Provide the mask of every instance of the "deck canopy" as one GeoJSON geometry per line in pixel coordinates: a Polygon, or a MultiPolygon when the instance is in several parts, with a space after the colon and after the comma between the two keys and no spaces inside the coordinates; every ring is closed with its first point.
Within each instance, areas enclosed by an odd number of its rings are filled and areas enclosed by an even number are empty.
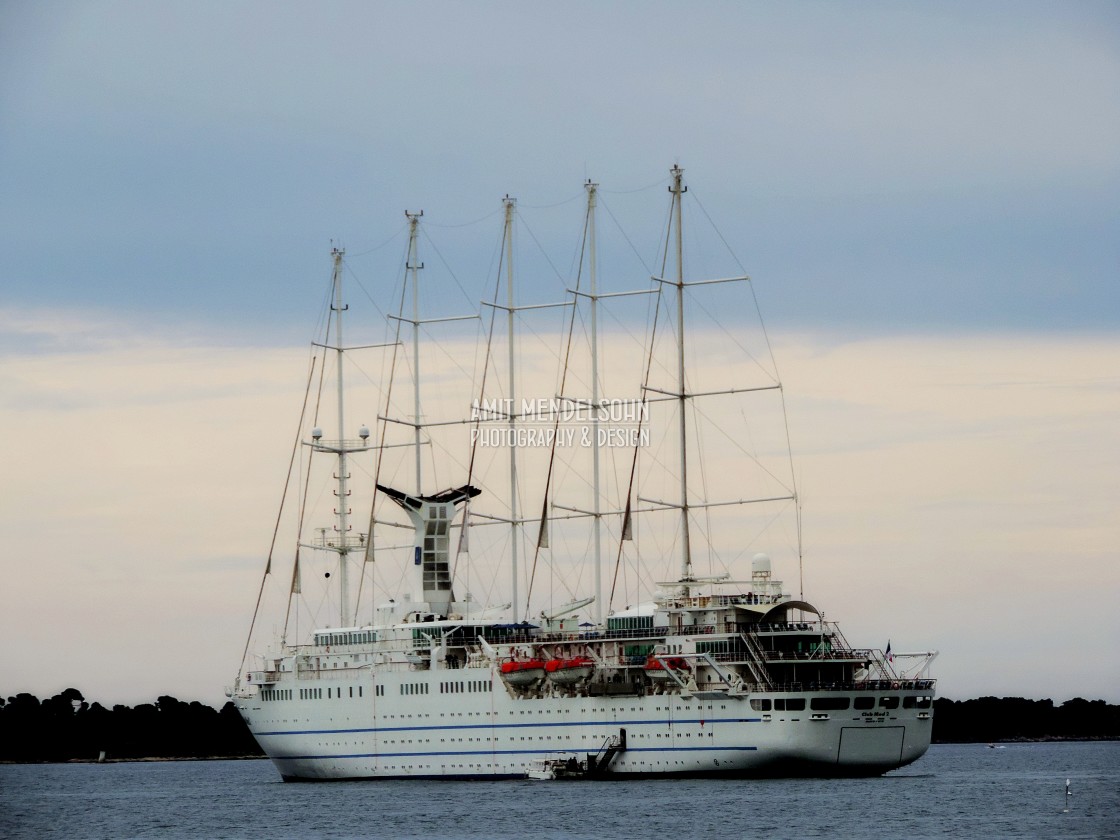
{"type": "Polygon", "coordinates": [[[756,605],[746,604],[735,604],[736,608],[753,614],[759,623],[777,623],[787,621],[786,615],[788,611],[795,609],[821,616],[820,611],[808,602],[799,600],[791,600],[776,605],[760,604],[756,605]]]}

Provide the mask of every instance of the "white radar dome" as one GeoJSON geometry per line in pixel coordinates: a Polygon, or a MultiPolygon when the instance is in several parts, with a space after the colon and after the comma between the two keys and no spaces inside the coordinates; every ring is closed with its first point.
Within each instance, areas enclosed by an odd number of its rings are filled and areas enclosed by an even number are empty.
{"type": "Polygon", "coordinates": [[[312,429],[311,434],[313,439],[317,441],[322,438],[323,433],[321,428],[316,426],[312,429]]]}
{"type": "Polygon", "coordinates": [[[764,573],[768,576],[771,572],[771,559],[766,553],[758,553],[753,556],[752,561],[752,571],[755,575],[764,573]]]}
{"type": "Polygon", "coordinates": [[[362,425],[358,431],[359,436],[363,441],[369,438],[370,434],[370,431],[367,425],[362,425]]]}

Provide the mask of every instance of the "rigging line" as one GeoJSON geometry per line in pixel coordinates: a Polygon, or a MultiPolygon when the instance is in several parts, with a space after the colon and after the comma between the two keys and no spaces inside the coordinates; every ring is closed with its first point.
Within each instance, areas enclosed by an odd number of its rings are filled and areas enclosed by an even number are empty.
{"type": "MultiPolygon", "coordinates": [[[[643,416],[648,416],[648,389],[653,362],[654,350],[656,344],[656,336],[665,284],[657,283],[656,300],[653,305],[653,321],[650,332],[650,340],[642,391],[643,416]]],[[[639,447],[636,442],[633,453],[626,502],[626,512],[624,516],[623,534],[632,515],[631,505],[637,466],[639,447]]],[[[671,203],[667,216],[665,241],[660,276],[664,276],[668,257],[670,236],[672,231],[673,203],[671,203]]],[[[620,538],[610,596],[608,602],[608,609],[612,608],[617,582],[618,572],[622,559],[622,548],[624,540],[620,538]]]]}
{"type": "Polygon", "coordinates": [[[625,240],[648,274],[653,274],[646,261],[630,239],[619,221],[614,215],[606,201],[604,200],[600,202],[625,240]]]}
{"type": "Polygon", "coordinates": [[[452,224],[440,224],[432,222],[426,222],[425,225],[444,229],[450,229],[466,227],[478,224],[489,219],[503,210],[502,207],[476,219],[467,222],[452,224]]]}
{"type": "MultiPolygon", "coordinates": [[[[625,534],[628,527],[632,528],[631,499],[633,495],[640,443],[636,441],[632,457],[623,523],[616,556],[616,560],[610,595],[607,606],[608,612],[613,606],[619,570],[622,563],[622,552],[625,534]]],[[[659,284],[656,292],[657,304],[654,308],[644,379],[644,385],[648,386],[653,362],[654,348],[656,344],[656,335],[660,311],[660,301],[663,294],[662,290],[665,284],[659,284]]],[[[648,418],[648,391],[643,386],[641,399],[643,409],[641,415],[648,418]]]]}
{"type": "MultiPolygon", "coordinates": [[[[701,302],[695,292],[690,292],[689,301],[707,315],[725,336],[761,371],[775,384],[780,384],[775,371],[767,370],[763,365],[738,339],[734,334],[724,327],[714,315],[701,302]]],[[[775,361],[767,340],[766,344],[768,352],[771,358],[771,364],[775,361]]],[[[761,329],[765,334],[765,326],[759,321],[761,329]]]]}
{"type": "Polygon", "coordinates": [[[794,499],[796,539],[799,569],[799,598],[804,599],[803,574],[802,514],[801,505],[793,456],[792,445],[789,428],[788,415],[783,388],[779,390],[781,401],[784,427],[786,438],[786,446],[790,463],[790,477],[794,499]]]}
{"type": "MultiPolygon", "coordinates": [[[[533,560],[527,586],[525,615],[529,615],[529,606],[542,540],[546,536],[548,527],[547,520],[550,488],[554,468],[560,416],[559,411],[555,417],[543,498],[540,528],[534,551],[533,560]]],[[[573,305],[569,318],[568,331],[558,393],[564,394],[570,360],[577,306],[573,305]]],[[[589,199],[584,225],[583,242],[580,252],[575,287],[577,293],[580,288],[584,258],[586,253],[587,235],[590,228],[591,216],[591,200],[589,199]]],[[[595,377],[597,373],[593,371],[591,376],[595,377]]]]}
{"type": "MultiPolygon", "coordinates": [[[[379,443],[375,465],[373,489],[370,504],[370,512],[365,553],[362,564],[374,562],[374,539],[375,515],[382,464],[384,456],[388,422],[382,420],[379,435],[379,443]]],[[[392,393],[395,376],[397,355],[401,346],[401,332],[408,285],[406,270],[402,279],[399,311],[400,318],[395,322],[393,349],[389,367],[385,392],[385,417],[390,416],[392,393]]],[[[360,576],[354,610],[355,622],[358,613],[365,573],[360,576]]],[[[405,259],[406,265],[408,260],[407,255],[405,259]]]]}
{"type": "MultiPolygon", "coordinates": [[[[696,439],[696,446],[698,455],[697,459],[700,473],[703,498],[705,504],[710,498],[705,463],[706,459],[702,457],[704,450],[701,425],[698,419],[698,413],[693,400],[693,417],[692,429],[696,439]]],[[[706,537],[706,541],[708,549],[708,556],[709,574],[713,573],[713,545],[711,521],[711,508],[705,505],[704,510],[706,537]]]]}
{"type": "Polygon", "coordinates": [[[694,190],[692,190],[692,198],[701,211],[724,246],[743,274],[747,274],[746,270],[716,224],[708,213],[694,190]]]}
{"type": "Polygon", "coordinates": [[[407,229],[407,224],[400,227],[387,239],[380,244],[364,251],[349,255],[352,258],[361,257],[379,250],[387,246],[398,237],[401,233],[407,229]]]}
{"type": "Polygon", "coordinates": [[[668,182],[671,178],[664,177],[659,180],[647,186],[637,188],[629,190],[600,190],[600,192],[607,192],[608,194],[619,195],[623,195],[632,194],[649,190],[668,182]]]}
{"type": "Polygon", "coordinates": [[[726,569],[730,569],[731,565],[741,562],[762,537],[768,533],[781,518],[787,509],[789,500],[787,500],[787,504],[776,510],[773,513],[765,523],[758,527],[748,541],[734,546],[740,549],[737,553],[724,564],[726,569]]]}
{"type": "Polygon", "coordinates": [[[349,264],[348,260],[344,260],[344,265],[348,273],[355,283],[362,291],[368,300],[377,312],[379,316],[383,319],[387,317],[385,312],[379,306],[374,298],[365,287],[360,278],[353,270],[349,264]]]}
{"type": "MultiPolygon", "coordinates": [[[[296,532],[296,551],[293,575],[293,584],[296,579],[295,574],[299,561],[299,545],[302,538],[311,472],[311,463],[314,449],[309,456],[302,492],[296,532]]],[[[324,353],[324,363],[319,366],[319,380],[316,395],[316,400],[312,422],[317,426],[325,378],[325,372],[326,366],[324,353]]],[[[289,589],[288,600],[285,616],[285,622],[283,634],[287,636],[288,623],[291,617],[292,599],[294,593],[289,589]]],[[[324,336],[324,344],[329,344],[330,326],[330,318],[328,317],[327,327],[324,336]]]]}
{"type": "Polygon", "coordinates": [[[300,436],[314,373],[315,363],[317,357],[313,355],[311,361],[304,397],[285,481],[267,559],[266,568],[263,575],[243,653],[240,666],[243,670],[247,656],[247,650],[250,643],[257,618],[266,580],[271,573],[272,560],[288,492],[291,485],[292,471],[299,446],[300,436]]]}
{"type": "MultiPolygon", "coordinates": [[[[777,363],[757,298],[753,282],[748,282],[764,341],[775,375],[780,379],[777,363]]],[[[784,393],[784,389],[780,389],[783,419],[789,456],[791,481],[795,498],[797,494],[796,472],[794,468],[792,447],[789,430],[788,413],[784,393]]],[[[795,503],[795,520],[799,569],[799,597],[803,597],[803,557],[801,508],[800,503],[795,503]]],[[[693,199],[743,274],[747,274],[746,270],[694,191],[693,199]]]]}
{"type": "Polygon", "coordinates": [[[529,234],[532,239],[561,284],[564,285],[564,279],[553,263],[550,257],[541,244],[527,223],[523,215],[517,211],[517,216],[523,227],[529,234]]]}
{"type": "MultiPolygon", "coordinates": [[[[743,275],[747,274],[746,270],[716,224],[709,215],[694,190],[692,194],[693,199],[719,238],[721,240],[743,275]]],[[[775,373],[778,374],[777,364],[773,352],[769,337],[758,302],[753,282],[748,282],[756,312],[758,316],[761,330],[775,373]]]]}
{"type": "Polygon", "coordinates": [[[568,204],[582,197],[583,194],[581,193],[552,204],[540,205],[520,205],[529,209],[538,210],[551,209],[568,204]]]}
{"type": "MultiPolygon", "coordinates": [[[[744,456],[750,460],[764,473],[784,489],[792,492],[796,491],[795,483],[793,487],[786,486],[786,480],[776,474],[759,460],[758,456],[747,449],[734,437],[727,432],[714,418],[699,408],[696,400],[692,400],[692,406],[694,413],[708,423],[721,435],[726,439],[728,443],[744,456]]],[[[787,426],[786,432],[787,436],[787,450],[789,449],[788,430],[788,419],[783,410],[783,420],[787,426]]],[[[744,425],[749,427],[744,414],[743,419],[744,425]]],[[[791,458],[791,472],[793,466],[791,458]]]]}
{"type": "Polygon", "coordinates": [[[452,268],[439,249],[435,242],[427,233],[425,225],[420,227],[420,231],[423,236],[426,243],[430,245],[444,267],[448,272],[464,297],[473,308],[474,300],[467,292],[452,268]]]}
{"type": "MultiPolygon", "coordinates": [[[[498,309],[494,306],[490,312],[490,322],[482,366],[482,373],[477,404],[481,405],[485,397],[487,380],[492,359],[492,345],[498,309]]],[[[476,458],[479,446],[478,442],[483,413],[479,411],[474,419],[474,423],[471,432],[471,445],[466,484],[470,485],[473,478],[476,458]]],[[[499,252],[493,297],[496,305],[501,287],[501,280],[505,254],[505,242],[507,234],[507,226],[503,224],[503,230],[499,244],[499,252]]],[[[468,517],[469,500],[464,506],[463,525],[459,538],[456,542],[455,554],[451,566],[451,578],[454,582],[458,567],[458,562],[463,543],[462,535],[469,526],[468,517]]]]}

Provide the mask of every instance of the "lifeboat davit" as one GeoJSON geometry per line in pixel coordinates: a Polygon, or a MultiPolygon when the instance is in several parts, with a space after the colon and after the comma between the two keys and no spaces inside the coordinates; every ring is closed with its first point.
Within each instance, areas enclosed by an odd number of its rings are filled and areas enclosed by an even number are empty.
{"type": "Polygon", "coordinates": [[[518,686],[529,685],[545,677],[545,662],[538,659],[529,659],[527,660],[511,660],[501,663],[500,668],[501,676],[507,683],[518,686]]]}
{"type": "Polygon", "coordinates": [[[683,657],[664,657],[658,658],[650,656],[643,670],[649,678],[656,680],[669,680],[669,671],[681,672],[688,672],[692,669],[683,657]]]}
{"type": "Polygon", "coordinates": [[[559,684],[571,684],[589,678],[594,671],[594,661],[587,656],[579,656],[569,659],[552,659],[546,663],[545,668],[548,678],[553,682],[559,684]]]}

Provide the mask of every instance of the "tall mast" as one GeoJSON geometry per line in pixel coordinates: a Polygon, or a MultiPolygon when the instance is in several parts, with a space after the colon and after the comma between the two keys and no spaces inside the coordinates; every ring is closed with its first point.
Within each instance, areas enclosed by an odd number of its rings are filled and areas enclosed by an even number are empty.
{"type": "Polygon", "coordinates": [[[422,479],[421,418],[419,335],[419,284],[418,271],[424,267],[417,259],[417,239],[419,218],[423,216],[423,211],[412,213],[405,211],[409,224],[409,242],[406,268],[410,272],[413,296],[413,360],[414,382],[414,414],[415,490],[417,496],[423,492],[422,479]]]}
{"type": "Polygon", "coordinates": [[[686,416],[687,395],[685,377],[683,240],[682,227],[682,194],[688,188],[682,186],[683,170],[676,164],[671,171],[673,183],[670,189],[673,195],[675,225],[677,313],[679,413],[680,479],[680,497],[682,548],[681,581],[687,581],[693,579],[690,542],[687,471],[687,449],[686,416]]]}
{"type": "Polygon", "coordinates": [[[512,618],[515,623],[518,619],[519,605],[518,579],[519,573],[517,479],[517,447],[511,443],[516,440],[516,428],[515,347],[514,339],[515,319],[515,310],[512,237],[513,233],[513,217],[516,200],[507,195],[503,200],[505,211],[504,237],[506,248],[508,326],[509,390],[510,464],[510,506],[511,544],[512,618]]]}
{"type": "Polygon", "coordinates": [[[599,381],[597,323],[598,312],[597,279],[596,230],[597,184],[589,180],[586,184],[588,203],[589,267],[591,337],[592,399],[592,427],[594,436],[592,441],[593,481],[594,563],[596,624],[603,624],[601,528],[602,523],[601,506],[599,432],[598,402],[599,398],[599,381]]]}
{"type": "Polygon", "coordinates": [[[336,313],[336,340],[338,424],[338,487],[336,493],[338,500],[336,529],[338,534],[340,605],[340,626],[346,626],[350,623],[347,538],[349,527],[347,455],[344,424],[343,313],[345,309],[342,294],[342,262],[344,251],[336,248],[332,250],[333,260],[333,282],[335,302],[333,307],[336,313]]]}

